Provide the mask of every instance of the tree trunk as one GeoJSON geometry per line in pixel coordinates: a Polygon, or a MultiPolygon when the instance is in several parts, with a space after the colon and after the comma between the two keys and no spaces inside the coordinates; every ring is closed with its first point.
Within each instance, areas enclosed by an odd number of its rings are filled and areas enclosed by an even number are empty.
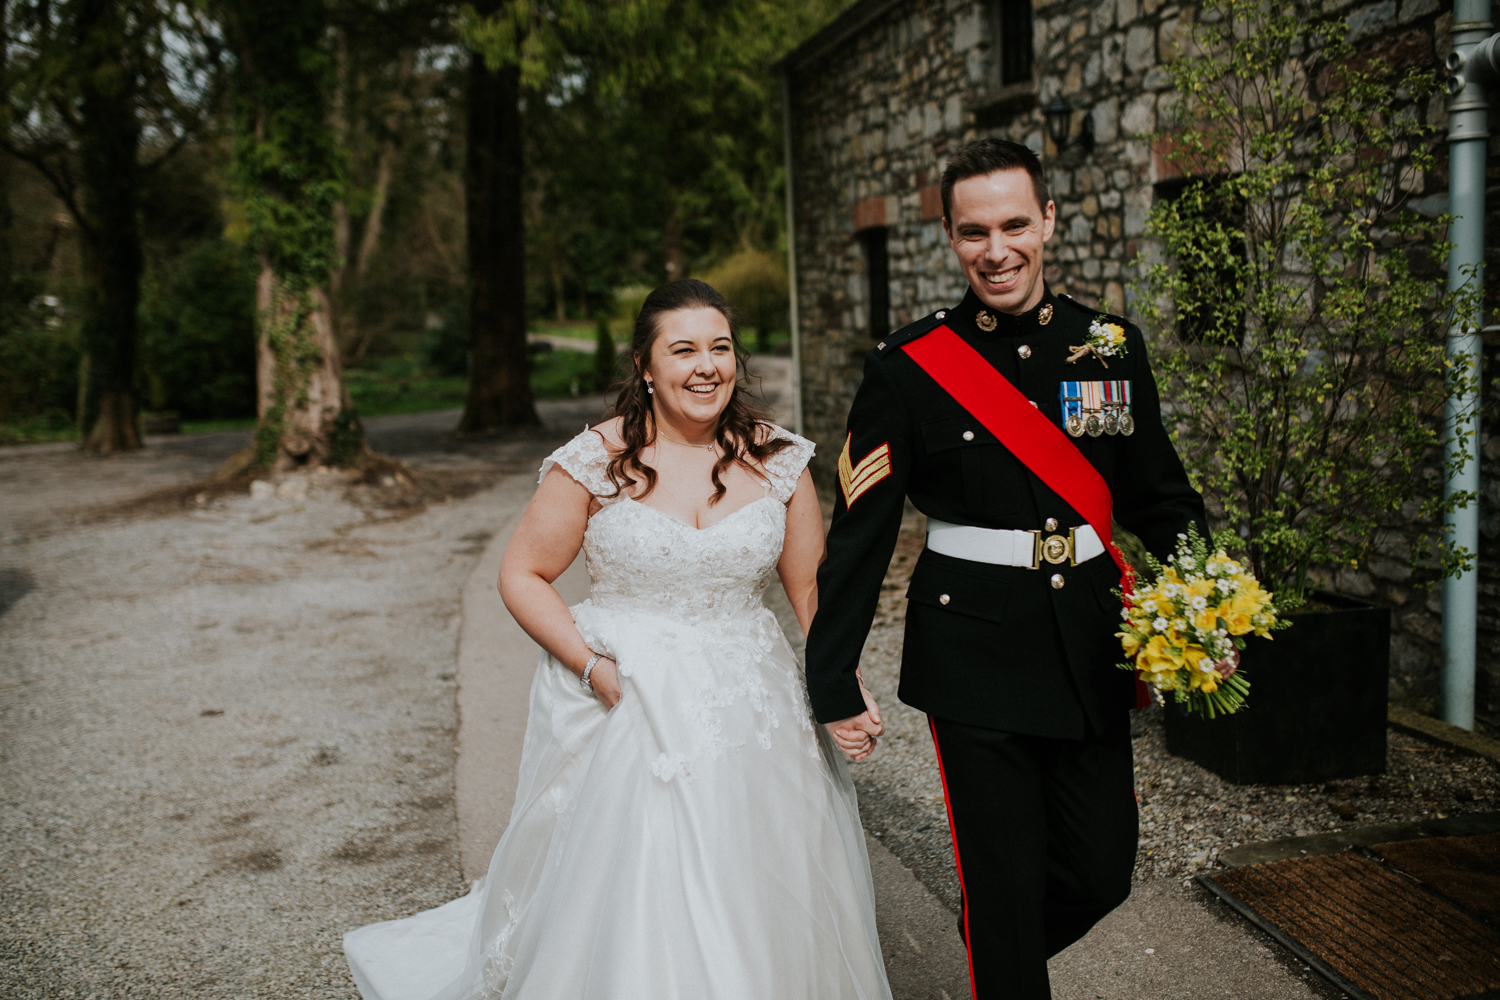
{"type": "Polygon", "coordinates": [[[117,15],[101,10],[93,17],[80,19],[90,37],[80,40],[99,53],[99,63],[81,80],[80,168],[84,198],[83,243],[86,287],[81,340],[90,361],[90,414],[94,422],[83,447],[101,453],[140,448],[134,385],[136,363],[137,315],[143,260],[137,220],[139,180],[138,153],[140,138],[128,68],[119,64],[119,49],[126,27],[103,22],[117,15]]]}
{"type": "Polygon", "coordinates": [[[522,223],[522,147],[519,67],[512,65],[490,72],[481,55],[471,54],[467,91],[468,109],[466,174],[465,178],[470,279],[470,332],[471,372],[465,409],[458,427],[459,433],[483,433],[506,427],[539,424],[529,380],[526,345],[524,233],[522,223]]]}
{"type": "Polygon", "coordinates": [[[363,450],[362,432],[341,377],[341,364],[329,297],[321,287],[296,294],[263,256],[257,286],[257,378],[259,423],[256,441],[257,464],[272,471],[352,464],[363,450]]]}
{"type": "Polygon", "coordinates": [[[255,436],[255,465],[272,470],[358,465],[367,455],[362,428],[343,383],[336,322],[329,292],[338,240],[335,208],[345,190],[337,139],[332,130],[327,95],[337,91],[325,49],[327,10],[322,0],[237,0],[226,5],[228,34],[239,55],[235,109],[235,177],[242,196],[260,202],[262,211],[252,216],[250,239],[262,262],[257,285],[257,382],[259,419],[255,436]]]}
{"type": "MultiPolygon", "coordinates": [[[[14,213],[11,201],[11,191],[13,179],[13,166],[10,154],[0,149],[0,332],[12,321],[11,309],[19,308],[20,303],[13,303],[15,272],[14,231],[14,213]]],[[[0,78],[4,78],[7,70],[7,56],[9,41],[6,17],[6,5],[0,3],[0,78]]],[[[5,405],[0,400],[0,417],[4,417],[5,405]]]]}
{"type": "Polygon", "coordinates": [[[664,267],[668,283],[684,277],[682,264],[683,228],[678,207],[674,202],[663,228],[664,267]]]}
{"type": "Polygon", "coordinates": [[[398,152],[394,139],[389,139],[384,143],[378,164],[370,211],[362,234],[356,267],[356,279],[361,286],[367,275],[371,260],[378,249],[383,227],[383,217],[386,209],[398,152]]]}

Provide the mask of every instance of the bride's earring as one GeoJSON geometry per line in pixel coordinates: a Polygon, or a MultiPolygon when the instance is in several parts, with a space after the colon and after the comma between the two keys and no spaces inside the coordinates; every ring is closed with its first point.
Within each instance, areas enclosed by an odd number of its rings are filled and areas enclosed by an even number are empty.
{"type": "Polygon", "coordinates": [[[654,388],[653,383],[648,380],[646,384],[648,394],[654,394],[654,388]]]}

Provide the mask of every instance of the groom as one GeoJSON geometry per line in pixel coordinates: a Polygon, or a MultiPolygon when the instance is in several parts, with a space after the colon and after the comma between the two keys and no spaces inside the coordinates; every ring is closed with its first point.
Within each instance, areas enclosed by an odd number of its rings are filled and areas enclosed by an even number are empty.
{"type": "Polygon", "coordinates": [[[928,714],[941,769],[964,905],[962,923],[976,1000],[1048,998],[1047,959],[1078,939],[1128,896],[1138,840],[1128,713],[1138,696],[1117,639],[1122,561],[1110,546],[1111,515],[1163,559],[1191,523],[1207,538],[1204,508],[1167,436],[1141,333],[1133,325],[1052,293],[1043,281],[1043,245],[1052,236],[1056,214],[1039,160],[1024,146],[992,138],[967,145],[949,162],[942,179],[943,227],[970,287],[962,302],[901,329],[868,353],[839,462],[840,492],[818,581],[819,607],[807,641],[807,676],[813,712],[831,729],[879,736],[881,727],[865,706],[855,673],[908,499],[928,517],[928,541],[911,577],[899,693],[900,700],[928,714]]]}

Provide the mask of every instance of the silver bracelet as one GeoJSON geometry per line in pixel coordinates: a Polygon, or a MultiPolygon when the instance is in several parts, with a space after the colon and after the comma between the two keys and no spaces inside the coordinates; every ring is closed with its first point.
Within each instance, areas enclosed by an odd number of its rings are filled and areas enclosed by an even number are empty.
{"type": "Polygon", "coordinates": [[[583,687],[592,693],[593,690],[590,678],[593,669],[599,660],[603,658],[603,654],[595,653],[587,662],[580,679],[583,687]]]}

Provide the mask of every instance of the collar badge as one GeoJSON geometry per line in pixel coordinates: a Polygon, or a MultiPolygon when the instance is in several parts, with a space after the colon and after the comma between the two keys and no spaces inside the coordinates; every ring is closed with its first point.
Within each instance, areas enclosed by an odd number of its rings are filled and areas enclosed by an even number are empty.
{"type": "Polygon", "coordinates": [[[975,323],[983,332],[993,332],[997,327],[997,318],[986,310],[981,309],[975,316],[975,323]]]}
{"type": "Polygon", "coordinates": [[[1053,305],[1049,303],[1042,306],[1038,313],[1038,323],[1042,326],[1049,324],[1053,317],[1054,309],[1053,305]]]}

